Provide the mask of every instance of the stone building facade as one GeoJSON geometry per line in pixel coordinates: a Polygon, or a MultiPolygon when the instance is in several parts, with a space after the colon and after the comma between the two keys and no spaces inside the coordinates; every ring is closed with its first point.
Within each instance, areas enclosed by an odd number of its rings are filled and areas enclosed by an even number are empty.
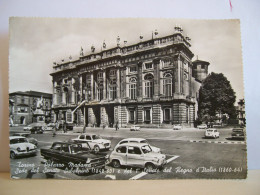
{"type": "Polygon", "coordinates": [[[9,113],[10,123],[11,125],[15,124],[22,125],[26,125],[35,122],[33,118],[33,113],[36,109],[37,105],[37,101],[39,101],[42,97],[43,105],[43,109],[45,117],[43,122],[50,122],[51,120],[51,114],[52,98],[52,94],[34,91],[28,91],[24,92],[18,91],[9,94],[9,113]]]}
{"type": "Polygon", "coordinates": [[[122,127],[130,126],[136,124],[140,126],[153,127],[157,127],[170,126],[174,124],[182,124],[186,126],[192,126],[197,116],[197,109],[198,91],[202,81],[208,75],[208,62],[197,60],[192,63],[193,54],[190,49],[190,38],[184,36],[181,28],[175,28],[175,32],[167,36],[144,41],[140,38],[140,42],[129,46],[125,45],[121,46],[118,37],[117,47],[109,49],[103,48],[102,52],[95,52],[93,45],[91,54],[84,55],[82,48],[79,59],[72,61],[58,63],[54,63],[52,75],[53,81],[53,121],[60,120],[65,120],[69,123],[74,123],[79,125],[96,126],[113,126],[117,124],[122,127]]]}

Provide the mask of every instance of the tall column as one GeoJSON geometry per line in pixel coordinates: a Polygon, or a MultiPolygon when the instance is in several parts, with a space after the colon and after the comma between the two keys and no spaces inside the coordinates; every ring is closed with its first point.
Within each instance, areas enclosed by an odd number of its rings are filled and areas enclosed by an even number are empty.
{"type": "Polygon", "coordinates": [[[178,65],[178,73],[177,77],[178,85],[177,93],[181,93],[181,65],[180,54],[178,57],[178,63],[177,61],[178,65]]]}
{"type": "Polygon", "coordinates": [[[91,80],[91,100],[94,100],[94,92],[93,94],[94,90],[94,84],[93,77],[93,73],[92,71],[90,76],[91,80]]]}
{"type": "Polygon", "coordinates": [[[53,86],[53,105],[57,105],[57,93],[56,89],[57,83],[58,82],[54,81],[53,86]]]}
{"type": "Polygon", "coordinates": [[[107,99],[106,88],[106,72],[104,69],[103,74],[103,98],[104,100],[107,99]]]}
{"type": "Polygon", "coordinates": [[[82,100],[82,76],[81,74],[79,78],[80,80],[80,103],[82,100]]]}
{"type": "Polygon", "coordinates": [[[72,78],[71,92],[71,103],[74,104],[75,104],[75,90],[73,86],[74,82],[75,84],[75,80],[76,79],[72,78]]]}
{"type": "Polygon", "coordinates": [[[116,71],[117,75],[117,98],[119,99],[120,98],[120,94],[121,90],[120,87],[121,89],[120,85],[121,87],[120,82],[120,72],[119,67],[116,71]]]}
{"type": "Polygon", "coordinates": [[[155,60],[153,61],[154,67],[154,97],[155,99],[159,99],[160,89],[160,76],[159,72],[160,73],[159,69],[161,61],[162,60],[155,60]]]}

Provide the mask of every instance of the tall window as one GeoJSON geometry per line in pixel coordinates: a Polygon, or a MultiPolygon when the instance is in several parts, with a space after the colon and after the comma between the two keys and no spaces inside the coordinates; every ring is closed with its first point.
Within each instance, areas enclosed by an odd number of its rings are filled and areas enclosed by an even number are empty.
{"type": "Polygon", "coordinates": [[[137,71],[137,67],[135,66],[133,66],[129,68],[129,72],[136,72],[137,71]]]}
{"type": "Polygon", "coordinates": [[[135,121],[135,111],[133,110],[129,110],[129,122],[132,123],[135,121]]]}
{"type": "Polygon", "coordinates": [[[146,74],[144,78],[145,82],[144,80],[145,84],[144,82],[145,86],[144,84],[145,88],[145,97],[152,98],[153,94],[154,87],[153,84],[154,83],[153,80],[153,75],[149,74],[147,74],[147,76],[146,74]]]}
{"type": "Polygon", "coordinates": [[[110,90],[110,99],[112,100],[116,99],[117,94],[117,90],[116,79],[112,79],[110,82],[110,88],[109,86],[110,90]]]}
{"type": "Polygon", "coordinates": [[[144,112],[144,121],[148,123],[151,121],[151,114],[150,116],[151,112],[151,109],[145,109],[144,112]]]}
{"type": "Polygon", "coordinates": [[[129,79],[130,84],[129,85],[129,95],[130,99],[136,99],[136,82],[137,82],[136,78],[133,77],[129,79]]]}
{"type": "Polygon", "coordinates": [[[145,63],[145,69],[152,69],[153,68],[153,64],[151,63],[145,63]]]}
{"type": "Polygon", "coordinates": [[[103,83],[100,83],[98,86],[97,93],[98,99],[100,102],[103,98],[103,83]]]}
{"type": "Polygon", "coordinates": [[[165,108],[164,111],[164,122],[169,122],[170,120],[170,108],[165,108]]]}
{"type": "Polygon", "coordinates": [[[163,91],[166,97],[167,96],[172,96],[172,75],[170,73],[166,73],[164,76],[163,85],[163,91]]]}

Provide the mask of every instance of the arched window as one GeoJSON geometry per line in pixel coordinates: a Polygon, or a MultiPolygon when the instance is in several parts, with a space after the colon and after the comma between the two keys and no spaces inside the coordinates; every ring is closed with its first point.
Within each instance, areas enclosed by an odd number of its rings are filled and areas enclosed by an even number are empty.
{"type": "Polygon", "coordinates": [[[166,73],[164,74],[163,87],[163,91],[165,96],[167,97],[172,96],[172,74],[170,73],[166,73]]]}
{"type": "Polygon", "coordinates": [[[136,99],[136,83],[137,81],[135,77],[133,77],[129,79],[129,95],[130,99],[136,99]]]}
{"type": "Polygon", "coordinates": [[[145,97],[152,98],[154,89],[154,78],[152,74],[147,74],[146,76],[145,74],[144,80],[145,84],[144,82],[145,90],[145,97]]]}

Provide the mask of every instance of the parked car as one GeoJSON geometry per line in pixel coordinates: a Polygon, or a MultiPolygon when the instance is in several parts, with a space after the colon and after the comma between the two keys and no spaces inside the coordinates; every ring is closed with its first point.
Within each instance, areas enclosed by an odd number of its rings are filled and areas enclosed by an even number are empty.
{"type": "Polygon", "coordinates": [[[148,172],[157,168],[162,168],[166,163],[166,156],[163,154],[157,153],[152,151],[151,147],[148,144],[144,143],[125,143],[115,147],[115,148],[110,155],[109,160],[113,167],[118,168],[122,165],[124,166],[139,167],[144,168],[148,172]]]}
{"type": "Polygon", "coordinates": [[[245,129],[243,128],[234,128],[232,131],[232,135],[231,133],[232,139],[238,139],[245,140],[245,129]]]}
{"type": "Polygon", "coordinates": [[[12,136],[21,136],[27,138],[28,142],[33,144],[37,146],[38,144],[38,143],[37,139],[36,139],[30,136],[32,135],[30,133],[26,133],[22,132],[20,133],[13,133],[12,136]]]}
{"type": "Polygon", "coordinates": [[[134,125],[130,127],[130,131],[140,131],[140,127],[135,125],[134,125]]]}
{"type": "Polygon", "coordinates": [[[30,129],[31,133],[32,134],[43,134],[44,130],[45,129],[41,126],[36,126],[32,127],[31,131],[30,129]]]}
{"type": "Polygon", "coordinates": [[[77,137],[79,138],[73,139],[71,140],[76,143],[81,143],[83,147],[88,147],[89,144],[90,148],[96,152],[99,152],[101,150],[109,150],[111,146],[111,141],[106,139],[103,139],[101,136],[93,134],[82,134],[77,137]],[[87,143],[88,145],[85,144],[87,143]]]}
{"type": "Polygon", "coordinates": [[[37,146],[28,142],[28,141],[25,137],[19,136],[11,136],[9,137],[10,145],[10,158],[13,159],[19,156],[23,156],[36,155],[37,151],[37,146]]]}
{"type": "Polygon", "coordinates": [[[173,130],[181,130],[182,128],[181,124],[177,124],[173,125],[173,130]]]}
{"type": "Polygon", "coordinates": [[[56,127],[55,123],[50,123],[48,124],[44,127],[45,132],[46,131],[52,131],[55,127],[56,129],[56,127]]]}
{"type": "Polygon", "coordinates": [[[151,148],[153,152],[161,153],[159,152],[161,152],[160,148],[153,146],[150,145],[146,139],[142,138],[127,138],[122,140],[114,147],[116,147],[125,143],[144,143],[148,144],[151,148]]]}
{"type": "Polygon", "coordinates": [[[61,167],[66,167],[70,165],[68,164],[73,164],[77,167],[79,167],[79,173],[87,173],[93,171],[95,172],[96,169],[104,169],[106,164],[107,162],[108,164],[108,155],[107,155],[103,153],[97,153],[93,154],[89,147],[84,149],[82,148],[82,144],[77,143],[61,142],[54,142],[50,148],[42,148],[41,150],[41,154],[45,160],[51,164],[52,163],[59,163],[61,167]]]}
{"type": "Polygon", "coordinates": [[[207,129],[207,127],[208,129],[207,124],[200,124],[202,125],[198,125],[197,128],[200,129],[207,129]]]}
{"type": "Polygon", "coordinates": [[[24,131],[32,131],[30,130],[34,127],[41,127],[43,131],[47,125],[45,124],[47,123],[32,123],[28,125],[23,128],[24,131]]]}
{"type": "Polygon", "coordinates": [[[211,138],[216,138],[214,139],[219,138],[219,133],[217,129],[207,129],[205,132],[205,136],[206,138],[210,137],[211,138]]]}

